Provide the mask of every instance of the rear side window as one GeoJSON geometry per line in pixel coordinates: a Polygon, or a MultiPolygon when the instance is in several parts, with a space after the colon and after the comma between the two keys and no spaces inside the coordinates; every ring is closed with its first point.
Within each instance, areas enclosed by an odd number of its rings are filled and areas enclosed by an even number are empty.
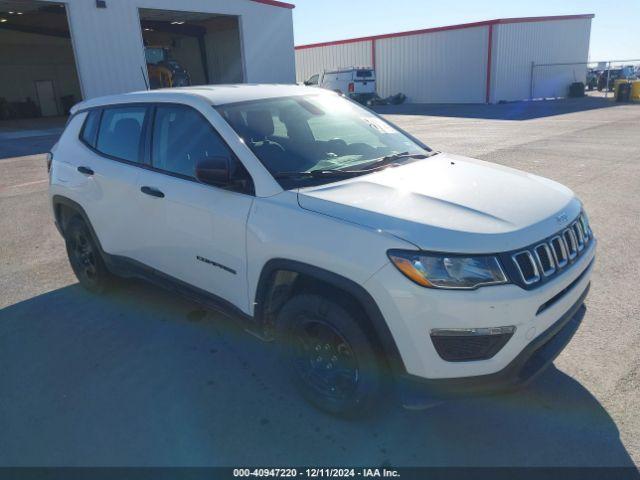
{"type": "Polygon", "coordinates": [[[82,141],[90,147],[95,148],[96,139],[97,135],[100,118],[101,110],[90,110],[86,118],[82,129],[81,136],[82,141]]]}
{"type": "Polygon", "coordinates": [[[132,106],[128,107],[117,107],[104,109],[100,124],[96,148],[98,151],[107,155],[132,162],[141,162],[141,154],[140,156],[142,129],[147,110],[145,106],[132,106]]]}
{"type": "Polygon", "coordinates": [[[192,108],[178,105],[157,106],[155,115],[152,145],[152,161],[153,167],[172,173],[194,178],[196,164],[199,160],[216,156],[232,157],[231,152],[207,120],[192,108]]]}

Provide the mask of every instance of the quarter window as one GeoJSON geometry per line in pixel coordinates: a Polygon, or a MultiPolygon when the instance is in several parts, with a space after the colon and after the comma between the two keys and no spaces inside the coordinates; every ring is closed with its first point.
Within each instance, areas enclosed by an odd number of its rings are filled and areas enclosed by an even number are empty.
{"type": "Polygon", "coordinates": [[[129,107],[122,107],[108,108],[103,111],[102,119],[100,125],[96,149],[102,153],[121,159],[133,162],[141,162],[140,150],[141,144],[141,135],[147,108],[143,106],[133,106],[129,107]]]}
{"type": "Polygon", "coordinates": [[[195,178],[195,166],[198,161],[211,157],[221,156],[232,158],[231,152],[206,119],[193,108],[177,105],[161,105],[156,108],[152,141],[152,163],[154,167],[162,170],[191,178],[195,178]]]}
{"type": "Polygon", "coordinates": [[[96,137],[99,125],[101,110],[91,110],[87,115],[82,129],[81,138],[83,142],[93,148],[95,148],[96,137]]]}

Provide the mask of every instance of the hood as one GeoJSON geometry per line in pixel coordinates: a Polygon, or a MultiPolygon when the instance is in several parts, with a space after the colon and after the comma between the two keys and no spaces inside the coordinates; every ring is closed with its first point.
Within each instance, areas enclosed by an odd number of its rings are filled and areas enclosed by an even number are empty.
{"type": "Polygon", "coordinates": [[[405,240],[423,250],[466,253],[493,253],[513,250],[529,245],[558,231],[580,213],[581,205],[571,190],[551,180],[506,167],[465,157],[442,153],[430,158],[331,184],[301,189],[297,192],[299,205],[303,208],[390,234],[405,240]]]}

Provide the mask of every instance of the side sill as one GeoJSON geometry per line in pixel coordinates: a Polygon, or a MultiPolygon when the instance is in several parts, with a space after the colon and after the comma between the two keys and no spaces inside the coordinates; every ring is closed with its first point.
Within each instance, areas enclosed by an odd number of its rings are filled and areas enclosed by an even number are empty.
{"type": "Polygon", "coordinates": [[[253,317],[244,312],[230,302],[216,295],[189,284],[164,273],[135,260],[125,257],[103,253],[103,257],[108,268],[111,272],[119,276],[130,278],[138,278],[146,281],[166,290],[175,292],[210,309],[234,319],[238,319],[247,324],[252,324],[254,321],[253,317]]]}

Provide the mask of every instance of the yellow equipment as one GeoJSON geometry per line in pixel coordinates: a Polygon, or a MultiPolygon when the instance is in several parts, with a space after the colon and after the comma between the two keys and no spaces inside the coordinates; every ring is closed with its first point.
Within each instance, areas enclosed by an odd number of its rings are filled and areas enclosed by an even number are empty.
{"type": "Polygon", "coordinates": [[[631,92],[631,101],[638,102],[640,102],[640,80],[636,80],[631,82],[632,83],[631,92]]]}
{"type": "Polygon", "coordinates": [[[151,89],[172,87],[187,86],[191,84],[189,73],[176,61],[171,58],[169,48],[161,46],[145,46],[145,53],[150,87],[151,89]]]}
{"type": "Polygon", "coordinates": [[[151,64],[147,64],[149,80],[151,88],[167,88],[173,87],[172,75],[170,70],[164,66],[151,64]]]}
{"type": "Polygon", "coordinates": [[[613,98],[618,98],[620,86],[622,84],[630,83],[631,82],[627,79],[621,78],[623,79],[618,79],[614,80],[614,93],[613,98]]]}

